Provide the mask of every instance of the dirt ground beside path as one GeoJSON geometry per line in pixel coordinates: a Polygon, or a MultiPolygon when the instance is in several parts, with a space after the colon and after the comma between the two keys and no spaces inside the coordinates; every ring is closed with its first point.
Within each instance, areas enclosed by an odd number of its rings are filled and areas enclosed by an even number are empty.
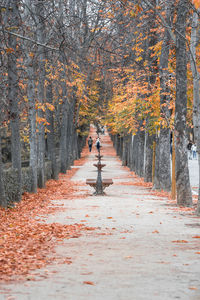
{"type": "Polygon", "coordinates": [[[135,180],[127,168],[121,166],[121,162],[116,156],[108,135],[101,136],[103,161],[106,165],[103,169],[102,178],[113,178],[114,184],[106,189],[106,196],[93,196],[93,189],[85,184],[86,178],[96,178],[97,174],[94,164],[96,151],[95,146],[88,158],[71,179],[80,188],[75,199],[58,201],[58,205],[63,205],[64,210],[48,217],[47,222],[58,222],[64,224],[82,223],[91,227],[95,227],[95,230],[85,232],[81,237],[66,240],[58,245],[56,249],[57,253],[70,260],[71,264],[52,265],[33,273],[26,282],[21,282],[0,285],[0,299],[7,300],[59,299],[74,300],[134,300],[169,299],[200,300],[200,220],[190,211],[180,211],[168,199],[153,195],[148,187],[134,185],[135,180]]]}

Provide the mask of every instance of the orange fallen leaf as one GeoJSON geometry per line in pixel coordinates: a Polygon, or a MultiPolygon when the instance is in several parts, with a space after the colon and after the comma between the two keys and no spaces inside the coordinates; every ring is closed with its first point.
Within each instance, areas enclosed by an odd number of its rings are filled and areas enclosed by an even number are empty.
{"type": "Polygon", "coordinates": [[[112,219],[112,217],[107,217],[107,219],[112,219]]]}
{"type": "Polygon", "coordinates": [[[83,284],[91,285],[95,285],[94,282],[90,281],[84,281],[83,284]]]}
{"type": "Polygon", "coordinates": [[[191,238],[200,238],[200,235],[196,235],[191,238]]]}
{"type": "Polygon", "coordinates": [[[81,273],[81,275],[90,275],[94,273],[92,272],[83,272],[85,273],[81,273]]]}
{"type": "Polygon", "coordinates": [[[200,252],[195,252],[195,254],[200,254],[200,252]]]}
{"type": "Polygon", "coordinates": [[[189,287],[190,290],[197,290],[197,288],[192,286],[193,287],[189,287]]]}
{"type": "Polygon", "coordinates": [[[172,241],[172,243],[188,243],[188,241],[184,240],[174,240],[176,241],[172,241]]]}
{"type": "Polygon", "coordinates": [[[155,230],[151,233],[159,233],[159,231],[157,230],[155,230]]]}

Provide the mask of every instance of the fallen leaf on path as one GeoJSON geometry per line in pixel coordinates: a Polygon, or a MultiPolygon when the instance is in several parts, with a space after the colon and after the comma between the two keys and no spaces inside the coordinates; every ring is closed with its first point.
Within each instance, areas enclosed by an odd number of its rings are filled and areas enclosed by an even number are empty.
{"type": "Polygon", "coordinates": [[[159,231],[157,230],[155,230],[151,233],[159,233],[159,231]]]}
{"type": "MultiPolygon", "coordinates": [[[[61,262],[61,258],[56,253],[54,249],[57,242],[65,239],[76,238],[80,237],[83,231],[89,230],[89,227],[87,227],[82,224],[66,225],[58,223],[43,223],[49,215],[59,211],[64,211],[63,205],[58,205],[57,202],[60,198],[66,200],[76,197],[74,192],[78,191],[78,186],[75,186],[70,180],[77,170],[73,169],[66,172],[68,174],[59,174],[59,181],[50,180],[46,183],[46,187],[42,189],[38,189],[38,193],[34,194],[24,193],[21,202],[16,204],[14,208],[6,210],[0,207],[1,220],[0,229],[0,281],[10,281],[14,275],[16,280],[21,280],[22,276],[26,280],[34,280],[34,277],[30,276],[29,272],[33,270],[40,269],[56,261],[61,262]],[[53,200],[56,200],[55,204],[53,200]]],[[[64,263],[71,263],[68,258],[63,258],[65,259],[64,263]]]]}
{"type": "Polygon", "coordinates": [[[196,235],[191,238],[200,238],[200,235],[196,235]]]}
{"type": "Polygon", "coordinates": [[[133,258],[133,256],[132,256],[127,256],[123,258],[128,259],[133,258]]]}
{"type": "Polygon", "coordinates": [[[150,210],[149,214],[153,214],[155,212],[151,211],[150,210]]]}
{"type": "Polygon", "coordinates": [[[174,240],[176,241],[172,241],[172,243],[188,243],[188,241],[184,240],[174,240]]]}
{"type": "Polygon", "coordinates": [[[107,219],[112,219],[112,217],[107,217],[107,219]]]}
{"type": "Polygon", "coordinates": [[[195,252],[195,254],[200,254],[200,252],[195,252]]]}
{"type": "Polygon", "coordinates": [[[72,264],[72,261],[68,259],[65,259],[63,262],[63,263],[68,264],[72,264]]]}
{"type": "Polygon", "coordinates": [[[83,284],[91,285],[95,285],[94,282],[90,281],[84,281],[83,284]]]}
{"type": "Polygon", "coordinates": [[[129,231],[131,230],[126,230],[119,232],[122,233],[132,233],[133,231],[134,230],[129,231]]]}
{"type": "Polygon", "coordinates": [[[110,235],[114,235],[111,233],[96,233],[97,235],[101,235],[105,236],[110,235]]]}
{"type": "Polygon", "coordinates": [[[189,287],[190,290],[197,290],[197,288],[195,287],[189,287]]]}

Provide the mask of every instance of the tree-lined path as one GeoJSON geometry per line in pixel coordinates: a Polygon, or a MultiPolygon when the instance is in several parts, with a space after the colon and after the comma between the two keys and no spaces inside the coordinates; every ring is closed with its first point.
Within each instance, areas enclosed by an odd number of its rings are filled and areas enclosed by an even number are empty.
{"type": "MultiPolygon", "coordinates": [[[[200,265],[199,220],[193,213],[191,208],[181,209],[162,195],[151,191],[146,183],[146,187],[127,167],[122,167],[113,147],[110,138],[107,133],[101,136],[103,161],[106,165],[102,173],[102,178],[113,178],[114,184],[106,189],[106,196],[94,196],[92,188],[85,184],[86,178],[96,178],[97,172],[93,165],[97,152],[94,146],[91,153],[85,150],[86,155],[81,159],[76,172],[70,181],[76,188],[76,194],[71,198],[65,197],[61,200],[51,200],[63,209],[54,214],[50,214],[44,218],[45,223],[76,224],[83,224],[89,227],[80,237],[64,240],[56,244],[56,254],[66,259],[66,263],[48,265],[42,269],[34,271],[31,275],[25,277],[26,281],[0,285],[0,299],[33,300],[37,299],[98,300],[103,299],[107,300],[174,299],[196,300],[200,298],[200,282],[199,273],[200,265]]],[[[91,133],[92,137],[97,138],[94,128],[91,133]]]]}

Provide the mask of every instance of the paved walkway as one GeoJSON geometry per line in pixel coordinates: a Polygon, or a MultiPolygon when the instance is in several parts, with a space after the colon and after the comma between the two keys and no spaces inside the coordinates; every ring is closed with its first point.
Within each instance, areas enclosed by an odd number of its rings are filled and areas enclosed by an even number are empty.
{"type": "Polygon", "coordinates": [[[115,184],[106,189],[106,196],[92,196],[92,188],[84,184],[86,178],[96,178],[97,172],[94,166],[96,150],[94,148],[85,164],[81,166],[72,179],[76,184],[80,184],[80,190],[77,194],[77,199],[69,200],[63,199],[65,210],[49,217],[48,222],[59,222],[67,224],[81,223],[97,228],[84,234],[79,238],[66,240],[57,247],[57,252],[66,257],[71,257],[72,264],[47,266],[45,270],[41,270],[41,275],[44,274],[44,279],[22,283],[16,283],[0,286],[0,299],[34,300],[38,299],[43,300],[47,299],[86,300],[149,300],[153,299],[166,300],[176,299],[187,300],[200,300],[200,239],[194,237],[200,233],[200,220],[186,211],[180,211],[167,200],[151,194],[148,188],[133,185],[134,179],[127,167],[122,167],[121,163],[114,153],[109,137],[106,134],[103,138],[103,163],[107,164],[103,171],[103,178],[112,178],[115,184]],[[45,275],[48,270],[48,276],[45,275]]]}
{"type": "Polygon", "coordinates": [[[193,194],[198,195],[199,178],[199,173],[198,160],[196,159],[192,159],[194,160],[188,160],[189,170],[190,178],[190,182],[193,193],[193,194]]]}

